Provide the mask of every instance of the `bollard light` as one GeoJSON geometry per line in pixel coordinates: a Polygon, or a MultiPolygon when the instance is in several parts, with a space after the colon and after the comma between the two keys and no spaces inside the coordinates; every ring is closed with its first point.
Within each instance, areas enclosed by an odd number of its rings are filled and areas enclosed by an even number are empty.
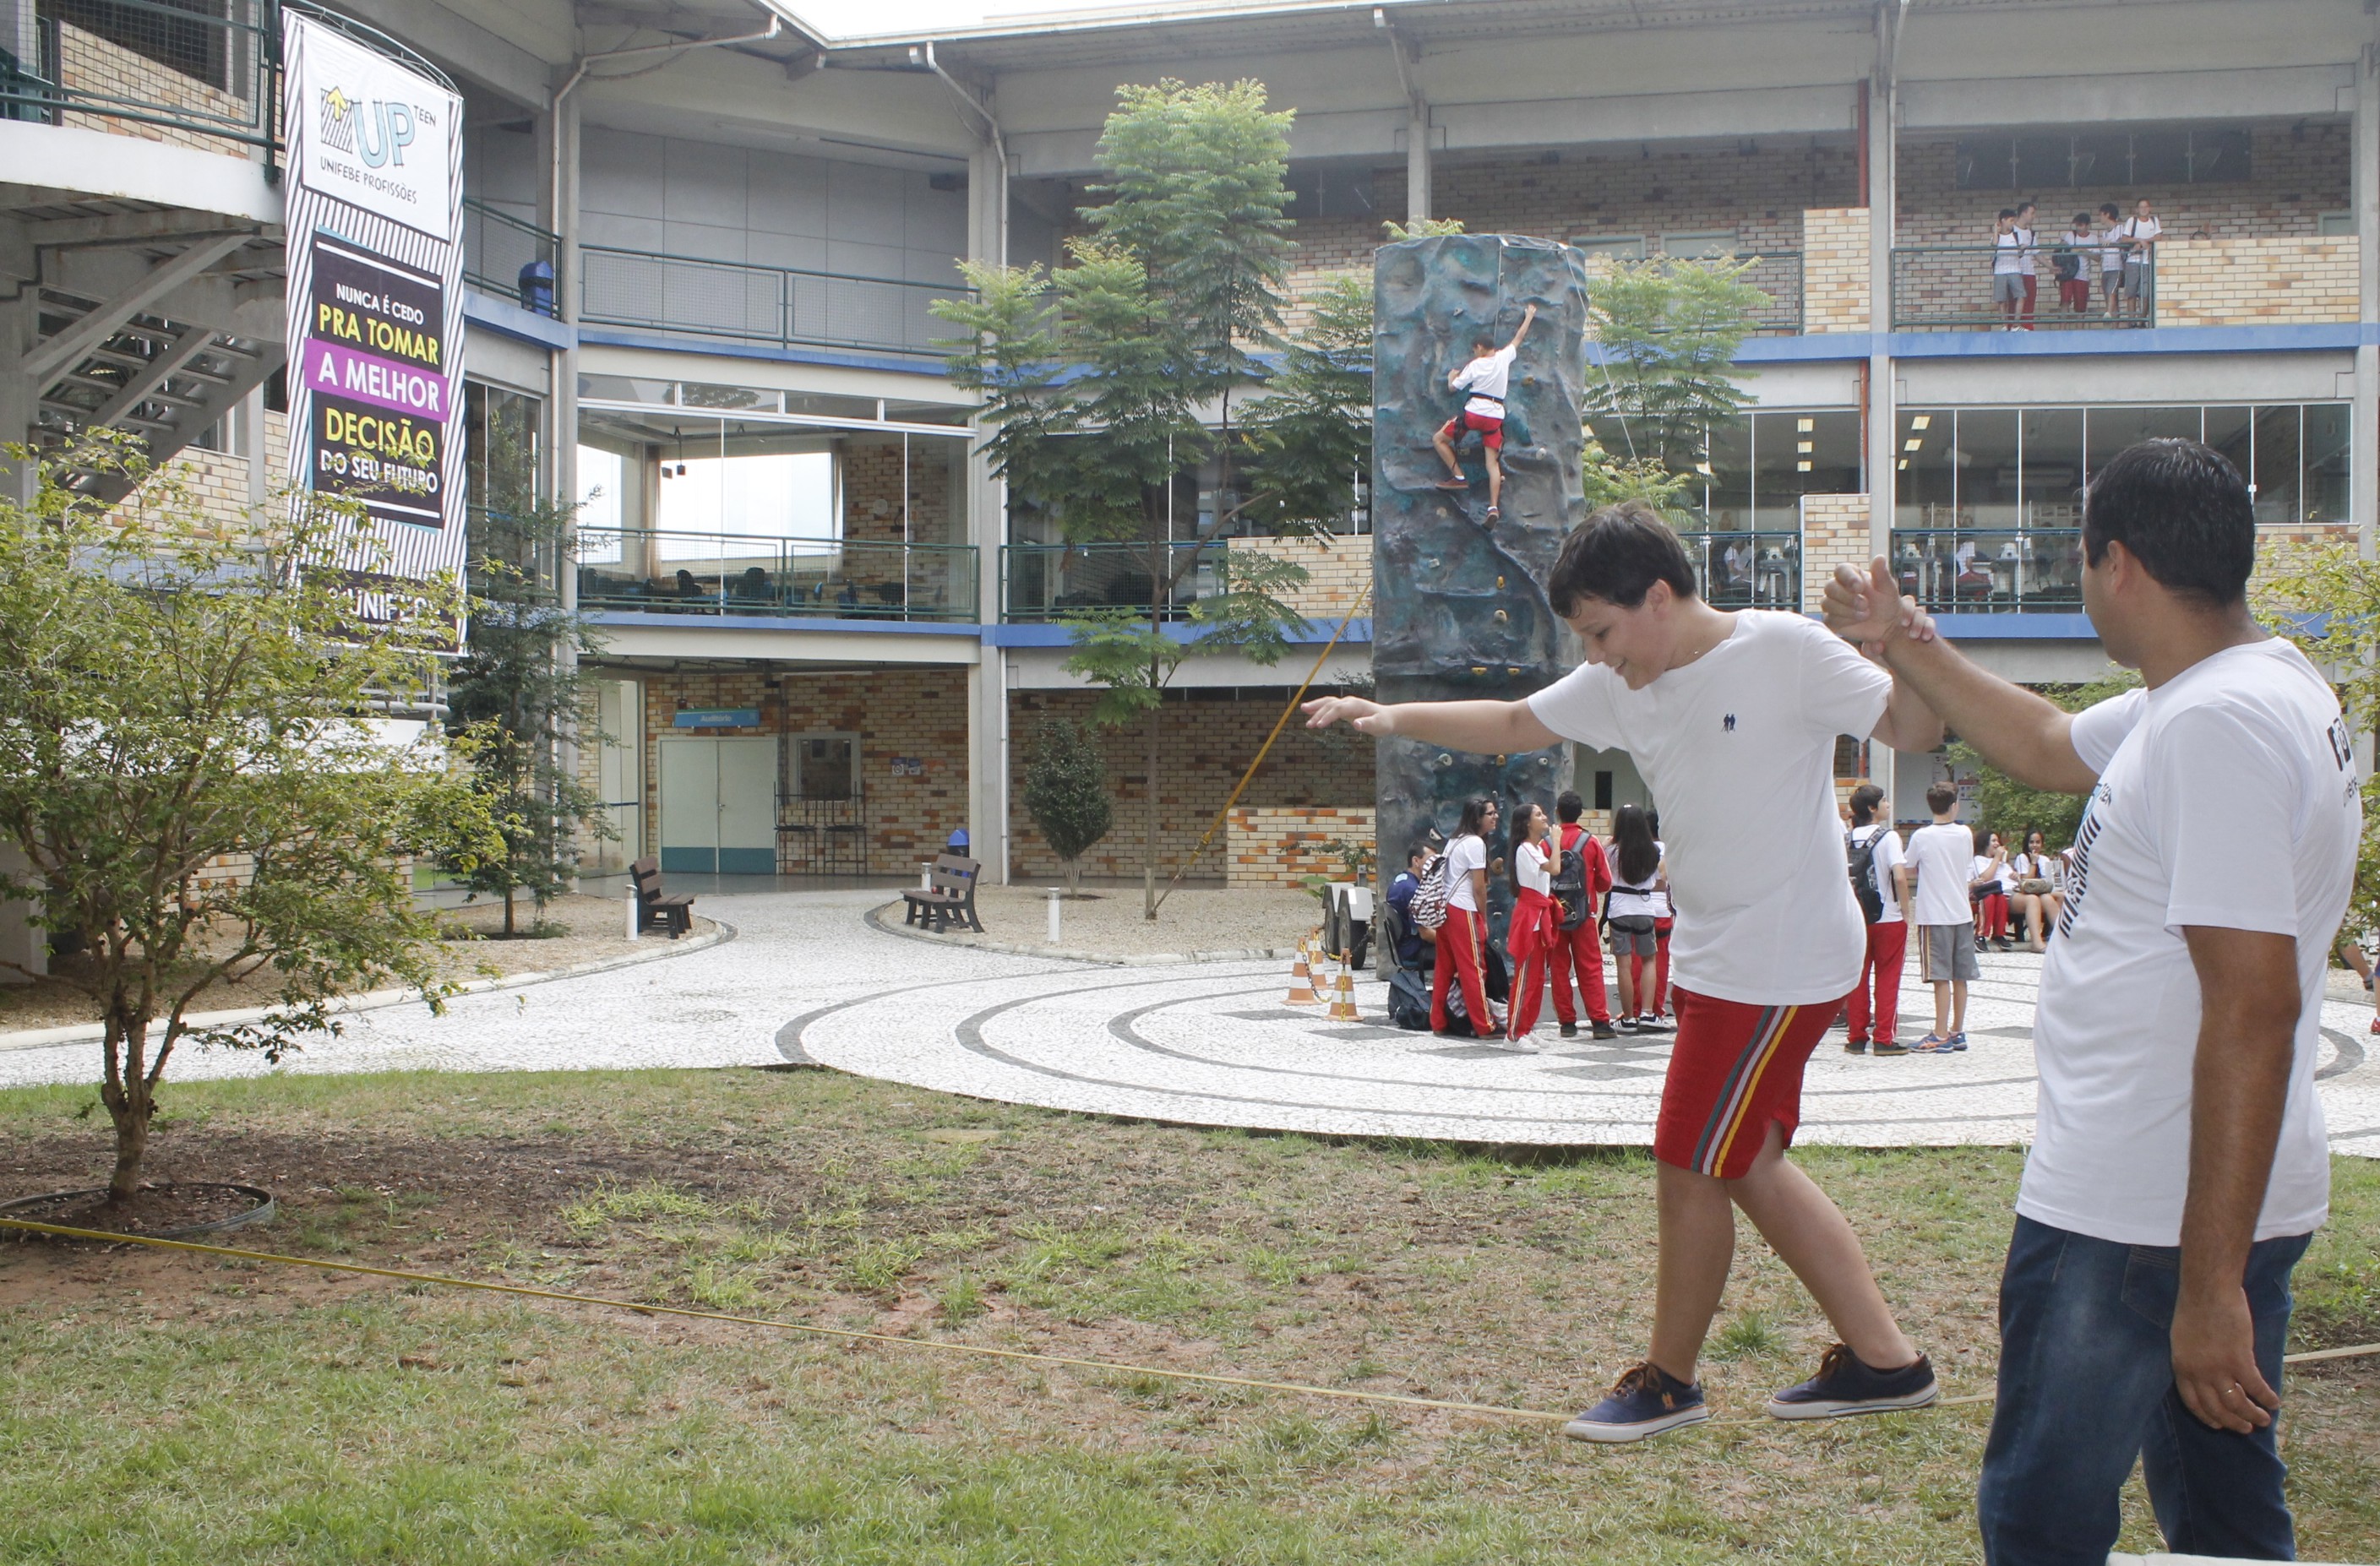
{"type": "Polygon", "coordinates": [[[625,892],[625,938],[632,942],[639,936],[639,908],[637,890],[632,880],[625,892]]]}
{"type": "Polygon", "coordinates": [[[1062,888],[1053,887],[1049,889],[1048,917],[1048,943],[1055,945],[1061,941],[1061,908],[1062,888]]]}

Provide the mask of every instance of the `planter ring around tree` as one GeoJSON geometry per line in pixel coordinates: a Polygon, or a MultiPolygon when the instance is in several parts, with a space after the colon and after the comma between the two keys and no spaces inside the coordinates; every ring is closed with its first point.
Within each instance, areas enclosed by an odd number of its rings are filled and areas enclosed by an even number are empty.
{"type": "MultiPolygon", "coordinates": [[[[277,1202],[272,1193],[257,1186],[229,1182],[190,1182],[177,1186],[189,1191],[236,1192],[253,1199],[251,1207],[225,1217],[154,1231],[125,1231],[125,1239],[185,1239],[270,1221],[276,1215],[277,1202]]],[[[71,1209],[84,1200],[103,1200],[106,1187],[45,1193],[0,1202],[0,1218],[17,1218],[38,1222],[55,1221],[38,1210],[51,1206],[71,1209]]],[[[168,1183],[149,1189],[176,1189],[178,1183],[168,1183]]],[[[95,1228],[89,1224],[73,1224],[67,1227],[95,1228]]]]}

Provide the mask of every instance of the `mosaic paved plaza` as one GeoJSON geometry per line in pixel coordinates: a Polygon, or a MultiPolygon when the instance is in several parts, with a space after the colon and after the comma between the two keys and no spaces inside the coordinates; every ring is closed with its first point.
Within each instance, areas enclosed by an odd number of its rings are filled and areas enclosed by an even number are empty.
{"type": "MultiPolygon", "coordinates": [[[[313,1044],[281,1069],[298,1072],[754,1066],[802,1062],[950,1092],[1060,1109],[1198,1124],[1517,1144],[1649,1144],[1670,1037],[1560,1039],[1549,1014],[1526,1050],[1461,1042],[1388,1027],[1384,985],[1357,980],[1358,1022],[1330,1022],[1322,1006],[1289,1007],[1285,965],[1276,962],[1108,966],[945,946],[868,927],[881,891],[705,895],[699,909],[734,928],[734,940],[662,961],[456,998],[441,1017],[414,1003],[351,1014],[342,1038],[313,1044]]],[[[1863,1146],[2010,1144],[2030,1139],[2034,1092],[2031,1031],[2039,959],[1987,953],[1971,995],[1968,1053],[1880,1060],[1843,1053],[1837,1032],[1819,1047],[1805,1078],[1802,1140],[1863,1146]]],[[[2380,1041],[2370,1038],[2370,1003],[2336,1000],[2325,1004],[2320,1086],[2336,1149],[2380,1157],[2380,1041]]],[[[91,1041],[38,1044],[0,1040],[0,1085],[92,1080],[98,1051],[91,1041]]],[[[254,1054],[212,1050],[176,1059],[169,1079],[257,1074],[272,1069],[254,1054]]],[[[1903,1038],[1925,1030],[1931,1000],[1912,980],[1904,992],[1903,1038]]]]}

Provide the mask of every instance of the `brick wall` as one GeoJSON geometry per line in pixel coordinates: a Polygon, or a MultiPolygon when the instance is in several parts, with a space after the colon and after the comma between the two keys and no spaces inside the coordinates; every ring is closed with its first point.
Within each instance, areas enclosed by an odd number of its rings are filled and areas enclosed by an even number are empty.
{"type": "MultiPolygon", "coordinates": [[[[245,455],[188,446],[162,466],[161,472],[187,485],[209,518],[228,528],[244,528],[250,516],[249,465],[245,455]]],[[[268,494],[288,483],[286,415],[267,409],[265,416],[266,473],[265,485],[268,494]]]]}
{"type": "MultiPolygon", "coordinates": [[[[259,125],[257,105],[80,29],[61,22],[58,29],[60,84],[67,92],[122,105],[182,110],[251,129],[259,125]]],[[[69,112],[60,117],[65,126],[218,152],[246,160],[256,155],[247,144],[183,127],[134,123],[103,114],[69,112]]]]}
{"type": "Polygon", "coordinates": [[[1870,332],[1869,207],[1810,209],[1803,213],[1803,291],[1804,329],[1808,334],[1870,332]]]}
{"type": "MultiPolygon", "coordinates": [[[[1163,708],[1159,767],[1160,857],[1169,873],[1196,844],[1281,715],[1289,689],[1244,693],[1177,693],[1163,708]]],[[[1293,722],[1284,730],[1239,801],[1246,808],[1368,807],[1375,795],[1371,742],[1354,737],[1322,738],[1293,722]]],[[[1013,876],[1020,880],[1057,875],[1061,863],[1038,836],[1022,803],[1025,775],[1044,714],[1085,721],[1095,698],[1094,692],[1014,692],[1011,698],[1011,860],[1013,876]]],[[[1146,805],[1146,727],[1138,724],[1099,735],[1116,815],[1111,833],[1083,857],[1085,873],[1099,876],[1138,876],[1146,805]]],[[[1209,880],[1223,871],[1223,832],[1219,832],[1192,874],[1209,880]]]]}
{"type": "Polygon", "coordinates": [[[2156,248],[2155,302],[2158,326],[2343,322],[2358,319],[2359,245],[2354,236],[2161,239],[2156,248]]]}
{"type": "Polygon", "coordinates": [[[1369,807],[1288,808],[1234,807],[1225,826],[1225,884],[1235,887],[1302,888],[1305,877],[1318,875],[1336,880],[1349,879],[1343,860],[1328,845],[1336,841],[1368,845],[1374,842],[1376,811],[1369,807]]]}
{"type": "Polygon", "coordinates": [[[1867,494],[1814,494],[1802,496],[1802,562],[1803,609],[1814,613],[1821,607],[1824,586],[1838,564],[1846,564],[1864,568],[1873,557],[1870,499],[1867,494]]]}
{"type": "Polygon", "coordinates": [[[1292,561],[1305,567],[1309,575],[1305,585],[1283,596],[1287,601],[1311,618],[1334,623],[1351,610],[1372,579],[1372,540],[1368,535],[1300,538],[1232,539],[1231,550],[1292,561]]]}
{"type": "Polygon", "coordinates": [[[938,852],[951,832],[967,823],[966,681],[962,671],[936,668],[863,671],[825,675],[749,670],[650,674],[644,677],[646,754],[643,759],[646,853],[659,851],[659,738],[674,734],[673,717],[682,708],[758,708],[759,728],[710,733],[785,734],[824,731],[859,734],[863,837],[868,874],[914,874],[917,861],[938,852]],[[892,763],[896,756],[923,761],[923,775],[895,776],[892,763]]]}
{"type": "MultiPolygon", "coordinates": [[[[872,545],[965,543],[964,531],[953,517],[952,468],[943,442],[925,440],[911,442],[905,491],[902,443],[895,440],[853,440],[844,446],[842,464],[844,526],[845,541],[872,545]]],[[[967,557],[933,550],[905,552],[891,548],[866,548],[845,552],[843,574],[859,584],[864,601],[876,602],[875,586],[905,582],[909,601],[920,606],[972,601],[974,583],[950,578],[971,569],[967,557]]]]}

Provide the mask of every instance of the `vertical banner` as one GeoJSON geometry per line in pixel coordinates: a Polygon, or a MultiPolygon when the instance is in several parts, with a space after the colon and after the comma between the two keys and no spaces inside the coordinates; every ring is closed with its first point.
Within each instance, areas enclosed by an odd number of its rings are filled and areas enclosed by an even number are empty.
{"type": "MultiPolygon", "coordinates": [[[[285,7],[283,124],[286,140],[287,328],[290,464],[297,488],[347,496],[364,506],[371,545],[358,544],[339,564],[368,567],[386,590],[461,572],[467,549],[461,412],[462,266],[462,101],[450,88],[322,22],[285,7]]],[[[373,583],[364,582],[363,617],[375,620],[373,583]]]]}

